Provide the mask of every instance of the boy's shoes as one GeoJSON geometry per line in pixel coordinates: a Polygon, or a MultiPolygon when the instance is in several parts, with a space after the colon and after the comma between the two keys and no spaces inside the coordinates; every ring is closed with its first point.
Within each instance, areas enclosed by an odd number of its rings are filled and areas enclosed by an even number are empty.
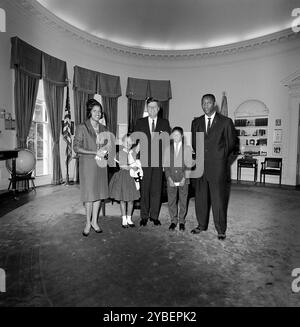
{"type": "Polygon", "coordinates": [[[153,222],[154,225],[161,225],[161,223],[159,219],[154,219],[150,217],[149,219],[152,223],[153,222]]]}
{"type": "Polygon", "coordinates": [[[182,223],[179,224],[179,229],[180,231],[184,231],[185,229],[185,225],[182,223]]]}
{"type": "Polygon", "coordinates": [[[147,219],[141,219],[140,222],[140,226],[146,226],[147,224],[147,219]]]}
{"type": "Polygon", "coordinates": [[[226,239],[226,234],[218,234],[218,239],[223,241],[224,240],[226,239]]]}
{"type": "Polygon", "coordinates": [[[169,230],[172,231],[174,231],[176,227],[176,224],[175,223],[171,223],[170,227],[169,225],[169,230]]]}

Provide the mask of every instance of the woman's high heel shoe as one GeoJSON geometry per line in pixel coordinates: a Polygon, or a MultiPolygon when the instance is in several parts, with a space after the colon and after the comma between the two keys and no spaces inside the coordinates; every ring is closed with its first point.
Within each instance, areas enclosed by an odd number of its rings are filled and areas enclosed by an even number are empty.
{"type": "Polygon", "coordinates": [[[82,233],[83,236],[87,237],[89,234],[89,232],[86,233],[84,230],[82,233]]]}
{"type": "Polygon", "coordinates": [[[94,230],[96,233],[102,233],[103,231],[99,228],[95,228],[92,224],[91,226],[94,230]]]}

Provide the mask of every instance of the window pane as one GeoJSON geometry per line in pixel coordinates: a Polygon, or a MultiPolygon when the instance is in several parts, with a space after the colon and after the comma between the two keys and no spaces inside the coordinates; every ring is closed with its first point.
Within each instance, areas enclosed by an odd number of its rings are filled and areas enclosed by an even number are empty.
{"type": "Polygon", "coordinates": [[[49,127],[43,89],[43,83],[40,81],[38,93],[33,119],[27,141],[27,145],[28,149],[34,153],[37,160],[36,163],[35,176],[39,176],[48,175],[50,171],[51,167],[51,146],[50,127],[49,127]]]}

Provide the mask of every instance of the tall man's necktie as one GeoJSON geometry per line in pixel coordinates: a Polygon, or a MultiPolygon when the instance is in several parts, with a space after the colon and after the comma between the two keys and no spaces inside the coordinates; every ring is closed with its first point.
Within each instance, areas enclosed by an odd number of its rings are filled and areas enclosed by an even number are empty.
{"type": "Polygon", "coordinates": [[[207,134],[208,133],[211,126],[211,118],[208,118],[207,130],[207,134]]]}
{"type": "Polygon", "coordinates": [[[153,134],[155,130],[155,126],[154,119],[152,121],[151,134],[152,138],[154,134],[153,134]]]}

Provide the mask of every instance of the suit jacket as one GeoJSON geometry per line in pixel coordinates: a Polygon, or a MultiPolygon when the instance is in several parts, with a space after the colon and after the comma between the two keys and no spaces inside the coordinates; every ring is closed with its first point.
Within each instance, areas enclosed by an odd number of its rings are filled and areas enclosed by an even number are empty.
{"type": "MultiPolygon", "coordinates": [[[[150,129],[149,128],[148,117],[144,117],[146,118],[141,118],[137,120],[134,130],[134,132],[142,132],[146,134],[148,142],[148,167],[152,166],[151,165],[151,141],[152,141],[150,129]]],[[[159,118],[158,116],[155,131],[156,132],[167,132],[169,135],[171,131],[170,127],[169,122],[167,119],[159,118]]],[[[158,154],[159,154],[159,167],[162,167],[162,155],[164,146],[163,146],[162,142],[160,142],[158,154]]],[[[152,150],[157,151],[157,148],[152,150]]]]}
{"type": "Polygon", "coordinates": [[[206,133],[205,119],[205,115],[194,119],[192,122],[191,130],[192,134],[192,146],[195,152],[196,150],[196,132],[204,132],[204,174],[209,177],[218,179],[224,174],[225,178],[227,173],[226,170],[228,162],[228,159],[235,148],[237,139],[233,123],[231,119],[220,114],[217,112],[208,133],[206,133]]]}
{"type": "Polygon", "coordinates": [[[164,162],[163,162],[166,178],[171,177],[174,182],[180,182],[184,176],[186,178],[185,182],[187,185],[189,182],[189,178],[187,178],[185,172],[191,168],[192,164],[192,151],[191,147],[187,145],[183,142],[177,155],[176,154],[174,148],[174,142],[171,142],[170,146],[165,149],[164,158],[164,162]]]}
{"type": "MultiPolygon", "coordinates": [[[[79,148],[82,148],[86,150],[95,151],[97,150],[97,146],[96,142],[97,136],[95,131],[91,124],[90,119],[87,119],[85,122],[76,126],[75,137],[74,136],[73,146],[74,152],[78,153],[77,152],[79,148]]],[[[107,150],[109,151],[111,147],[111,141],[109,137],[109,140],[104,144],[102,148],[107,150]]],[[[109,132],[108,131],[107,127],[101,124],[99,124],[99,133],[109,132]]],[[[84,154],[80,154],[81,156],[85,156],[84,154]]]]}

